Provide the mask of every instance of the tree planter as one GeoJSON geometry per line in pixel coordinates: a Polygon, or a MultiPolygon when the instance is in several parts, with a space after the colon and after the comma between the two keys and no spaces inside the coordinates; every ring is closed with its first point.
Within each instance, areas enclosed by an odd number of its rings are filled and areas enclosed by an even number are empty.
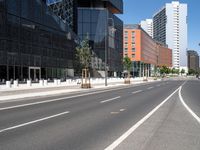
{"type": "Polygon", "coordinates": [[[142,80],[147,82],[148,80],[149,79],[144,79],[142,80]]]}
{"type": "Polygon", "coordinates": [[[130,84],[131,83],[130,79],[125,79],[124,82],[124,84],[130,84]]]}
{"type": "Polygon", "coordinates": [[[91,88],[91,84],[89,83],[83,83],[85,84],[81,84],[81,88],[91,88]]]}
{"type": "Polygon", "coordinates": [[[83,69],[82,72],[82,77],[81,88],[91,88],[90,78],[90,74],[88,69],[83,69]],[[89,80],[88,78],[89,76],[89,80]]]}

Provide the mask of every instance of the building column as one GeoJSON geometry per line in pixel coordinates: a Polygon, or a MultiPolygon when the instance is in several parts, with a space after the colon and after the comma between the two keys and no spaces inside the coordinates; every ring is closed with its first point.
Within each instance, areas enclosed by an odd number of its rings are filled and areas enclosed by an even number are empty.
{"type": "Polygon", "coordinates": [[[142,73],[141,60],[139,63],[139,77],[141,77],[142,73]]]}
{"type": "Polygon", "coordinates": [[[145,72],[145,64],[143,62],[143,68],[142,66],[143,70],[143,78],[144,80],[145,72]]]}
{"type": "Polygon", "coordinates": [[[147,65],[147,77],[149,77],[150,73],[150,68],[148,63],[147,65]]]}

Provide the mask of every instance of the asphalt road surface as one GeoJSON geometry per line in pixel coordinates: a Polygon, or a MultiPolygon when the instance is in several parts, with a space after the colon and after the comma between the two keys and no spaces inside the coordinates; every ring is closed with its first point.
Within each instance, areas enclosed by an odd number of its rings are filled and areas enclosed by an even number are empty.
{"type": "Polygon", "coordinates": [[[0,150],[105,150],[110,150],[114,149],[121,150],[161,150],[165,149],[182,150],[200,150],[200,124],[198,116],[200,116],[200,82],[197,80],[169,80],[167,81],[155,82],[137,86],[131,86],[102,90],[95,90],[80,93],[41,98],[10,102],[6,102],[0,103],[0,150]],[[188,111],[192,110],[193,114],[188,111]]]}

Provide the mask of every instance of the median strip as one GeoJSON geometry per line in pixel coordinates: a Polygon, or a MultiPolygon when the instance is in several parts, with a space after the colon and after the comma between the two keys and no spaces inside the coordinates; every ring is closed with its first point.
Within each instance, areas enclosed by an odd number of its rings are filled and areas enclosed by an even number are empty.
{"type": "Polygon", "coordinates": [[[116,97],[106,100],[100,102],[100,103],[104,103],[108,102],[121,98],[121,96],[117,96],[119,97],[116,97]]]}
{"type": "Polygon", "coordinates": [[[36,120],[28,122],[14,126],[8,128],[2,129],[1,128],[0,133],[11,130],[15,129],[29,125],[40,122],[50,119],[64,115],[69,113],[71,112],[68,111],[64,112],[50,116],[36,120]]]}

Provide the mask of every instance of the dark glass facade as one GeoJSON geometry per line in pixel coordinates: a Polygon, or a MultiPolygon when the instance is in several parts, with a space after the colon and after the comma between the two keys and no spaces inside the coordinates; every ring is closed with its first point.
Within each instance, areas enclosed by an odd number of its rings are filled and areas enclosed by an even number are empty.
{"type": "Polygon", "coordinates": [[[82,39],[83,39],[88,36],[90,40],[91,46],[95,56],[93,59],[92,64],[92,68],[99,71],[104,71],[105,67],[105,51],[107,48],[107,63],[109,76],[113,76],[115,71],[119,77],[123,69],[122,65],[123,49],[123,23],[118,17],[114,15],[112,11],[107,7],[107,3],[99,1],[92,1],[92,3],[89,1],[86,2],[88,3],[78,2],[78,36],[82,39]],[[92,8],[88,7],[92,5],[93,6],[92,8]],[[113,30],[114,27],[114,32],[113,30]]]}
{"type": "Polygon", "coordinates": [[[42,78],[42,79],[65,78],[67,69],[73,69],[73,65],[74,51],[75,43],[73,37],[73,33],[70,31],[68,26],[64,24],[62,20],[51,12],[48,8],[43,0],[1,0],[0,3],[0,80],[6,80],[17,79],[22,80],[30,78],[33,80],[42,78]]]}
{"type": "Polygon", "coordinates": [[[49,8],[59,17],[76,33],[77,33],[77,0],[46,0],[46,3],[49,8]]]}

